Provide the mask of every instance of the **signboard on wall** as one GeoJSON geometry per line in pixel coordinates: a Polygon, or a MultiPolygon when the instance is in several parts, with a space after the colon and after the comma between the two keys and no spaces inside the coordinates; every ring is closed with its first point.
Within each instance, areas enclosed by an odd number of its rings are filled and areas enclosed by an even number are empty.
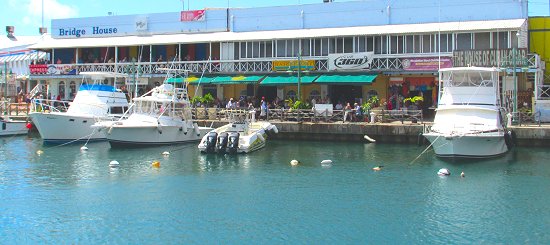
{"type": "Polygon", "coordinates": [[[527,49],[499,49],[497,50],[476,50],[454,51],[453,54],[453,66],[456,67],[475,66],[482,67],[517,67],[528,66],[527,49]]]}
{"type": "MultiPolygon", "coordinates": [[[[148,85],[148,78],[144,77],[140,77],[135,79],[136,82],[137,80],[137,85],[148,85]]],[[[126,85],[136,85],[133,77],[132,79],[131,77],[126,79],[126,85]]]]}
{"type": "Polygon", "coordinates": [[[277,61],[272,61],[272,70],[275,71],[297,71],[300,67],[302,71],[304,70],[308,70],[312,71],[316,69],[315,66],[315,60],[300,60],[300,62],[297,61],[299,60],[275,60],[277,61]]]}
{"type": "Polygon", "coordinates": [[[77,73],[76,67],[72,65],[68,65],[46,64],[37,64],[35,65],[29,65],[30,72],[31,74],[56,75],[76,75],[77,73]]]}
{"type": "Polygon", "coordinates": [[[402,59],[402,64],[403,70],[412,71],[438,71],[439,68],[452,68],[452,61],[450,57],[423,57],[421,58],[408,58],[402,59]]]}
{"type": "Polygon", "coordinates": [[[361,53],[334,54],[328,54],[328,66],[329,70],[361,70],[370,69],[374,56],[374,52],[363,52],[361,53]]]}
{"type": "Polygon", "coordinates": [[[181,11],[180,17],[180,21],[184,22],[187,21],[204,21],[205,17],[205,10],[193,10],[191,11],[181,11]]]}

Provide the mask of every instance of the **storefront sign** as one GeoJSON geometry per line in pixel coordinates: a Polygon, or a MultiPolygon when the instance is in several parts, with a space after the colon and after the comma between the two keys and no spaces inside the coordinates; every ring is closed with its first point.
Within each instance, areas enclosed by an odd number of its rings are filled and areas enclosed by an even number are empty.
{"type": "Polygon", "coordinates": [[[309,70],[311,70],[309,71],[315,70],[315,60],[300,60],[300,62],[297,61],[299,60],[275,60],[277,61],[272,61],[272,70],[275,71],[297,71],[300,66],[301,70],[309,70]]]}
{"type": "Polygon", "coordinates": [[[336,54],[329,54],[328,56],[329,66],[329,70],[359,70],[370,69],[374,55],[374,52],[365,52],[361,53],[336,54]]]}
{"type": "Polygon", "coordinates": [[[119,31],[116,27],[109,27],[93,26],[87,30],[84,28],[65,28],[59,29],[58,36],[62,38],[63,37],[74,37],[78,38],[88,36],[101,36],[115,34],[119,31]]]}
{"type": "Polygon", "coordinates": [[[187,21],[204,21],[205,17],[205,10],[193,10],[191,11],[181,11],[181,14],[180,21],[184,22],[187,21]]]}
{"type": "Polygon", "coordinates": [[[453,66],[456,67],[472,66],[485,67],[512,67],[514,66],[519,67],[524,66],[528,66],[527,53],[527,49],[500,49],[498,50],[478,50],[456,51],[453,52],[453,66]]]}
{"type": "MultiPolygon", "coordinates": [[[[148,85],[148,78],[144,77],[139,77],[141,78],[136,78],[135,81],[137,81],[137,85],[148,85]]],[[[133,78],[128,78],[126,81],[126,85],[136,85],[133,78]]]]}
{"type": "Polygon", "coordinates": [[[55,75],[76,75],[77,73],[76,68],[72,65],[59,65],[49,64],[51,65],[45,64],[38,64],[36,65],[30,65],[29,67],[31,75],[32,74],[41,74],[46,75],[44,74],[55,75]]]}
{"type": "Polygon", "coordinates": [[[411,71],[436,71],[440,68],[452,68],[452,61],[450,57],[426,57],[424,58],[410,58],[402,59],[402,66],[404,70],[411,71]]]}

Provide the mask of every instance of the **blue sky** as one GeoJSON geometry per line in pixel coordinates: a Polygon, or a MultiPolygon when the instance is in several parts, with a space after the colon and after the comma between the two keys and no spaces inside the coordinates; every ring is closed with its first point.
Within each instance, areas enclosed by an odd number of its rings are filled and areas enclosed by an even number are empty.
{"type": "MultiPolygon", "coordinates": [[[[44,25],[50,29],[50,19],[101,16],[106,16],[110,12],[116,15],[122,15],[152,13],[173,12],[182,10],[183,6],[192,10],[199,9],[221,7],[253,7],[283,5],[290,5],[316,3],[321,3],[323,0],[209,0],[184,0],[183,5],[181,0],[81,0],[1,0],[3,6],[0,9],[0,27],[3,31],[5,26],[10,25],[15,26],[15,34],[20,36],[29,35],[38,35],[38,29],[42,21],[42,2],[44,2],[44,25]]],[[[529,16],[548,16],[549,10],[549,0],[529,0],[529,16]]],[[[335,2],[347,1],[351,0],[335,0],[335,2]]]]}

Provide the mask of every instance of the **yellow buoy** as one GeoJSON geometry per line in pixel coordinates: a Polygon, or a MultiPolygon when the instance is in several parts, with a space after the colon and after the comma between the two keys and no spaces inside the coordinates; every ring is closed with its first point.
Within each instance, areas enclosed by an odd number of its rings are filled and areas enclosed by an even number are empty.
{"type": "Polygon", "coordinates": [[[152,167],[156,168],[160,168],[160,162],[158,161],[153,161],[152,163],[152,167]]]}

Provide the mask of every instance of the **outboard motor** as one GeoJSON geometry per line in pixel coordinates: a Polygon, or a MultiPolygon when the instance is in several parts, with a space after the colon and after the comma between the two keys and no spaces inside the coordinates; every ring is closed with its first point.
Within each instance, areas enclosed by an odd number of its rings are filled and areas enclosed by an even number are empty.
{"type": "Polygon", "coordinates": [[[216,144],[217,138],[217,133],[215,132],[209,132],[207,136],[206,143],[206,153],[214,153],[215,151],[216,144]]]}
{"type": "Polygon", "coordinates": [[[233,132],[229,134],[228,150],[229,154],[233,154],[237,153],[239,146],[239,138],[240,134],[237,132],[233,132]]]}
{"type": "Polygon", "coordinates": [[[228,141],[228,134],[227,132],[223,132],[219,134],[218,138],[217,149],[218,153],[220,153],[222,154],[226,152],[227,145],[228,141]]]}

